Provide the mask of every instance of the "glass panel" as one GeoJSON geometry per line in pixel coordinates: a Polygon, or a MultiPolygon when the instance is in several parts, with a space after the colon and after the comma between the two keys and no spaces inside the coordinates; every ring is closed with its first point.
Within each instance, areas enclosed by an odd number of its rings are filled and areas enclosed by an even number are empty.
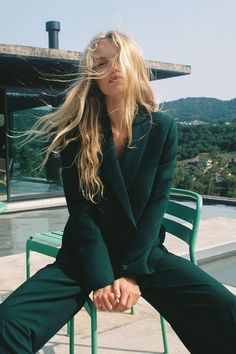
{"type": "MultiPolygon", "coordinates": [[[[21,147],[19,138],[8,139],[8,145],[7,149],[8,155],[8,162],[10,174],[9,177],[9,189],[10,199],[27,199],[45,197],[45,196],[62,195],[63,191],[61,183],[60,170],[60,159],[52,156],[45,167],[46,168],[40,169],[40,166],[43,160],[43,156],[41,150],[47,146],[37,139],[21,147]]],[[[30,130],[38,117],[42,116],[52,111],[52,107],[57,104],[55,96],[49,96],[38,93],[26,92],[21,93],[15,92],[7,92],[8,127],[9,132],[14,131],[13,135],[30,130]]]]}
{"type": "Polygon", "coordinates": [[[6,183],[7,179],[6,172],[6,133],[4,116],[1,112],[0,115],[0,201],[4,201],[6,200],[7,192],[6,183]]]}

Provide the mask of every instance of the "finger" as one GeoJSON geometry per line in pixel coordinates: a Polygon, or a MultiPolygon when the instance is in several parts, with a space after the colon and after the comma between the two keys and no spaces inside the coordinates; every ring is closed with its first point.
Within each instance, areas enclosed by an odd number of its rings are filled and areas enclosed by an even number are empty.
{"type": "Polygon", "coordinates": [[[115,297],[119,299],[121,295],[120,290],[120,285],[119,280],[115,280],[113,283],[113,290],[115,297]]]}
{"type": "Polygon", "coordinates": [[[99,304],[98,302],[99,311],[107,311],[107,308],[105,303],[102,298],[101,300],[100,298],[99,304]]]}
{"type": "Polygon", "coordinates": [[[128,294],[126,292],[122,292],[124,293],[122,294],[120,299],[119,305],[120,306],[116,307],[121,309],[121,311],[125,311],[127,308],[128,294]]]}
{"type": "Polygon", "coordinates": [[[101,293],[102,293],[101,289],[99,289],[93,292],[93,301],[94,303],[98,302],[99,298],[101,297],[101,293]]]}
{"type": "Polygon", "coordinates": [[[129,308],[133,307],[131,306],[135,304],[134,299],[135,298],[131,295],[129,295],[127,300],[127,304],[126,305],[127,309],[131,309],[129,308]]]}
{"type": "Polygon", "coordinates": [[[113,311],[116,312],[123,312],[129,309],[127,307],[126,305],[124,306],[120,304],[117,304],[119,305],[115,308],[114,309],[113,311]]]}
{"type": "Polygon", "coordinates": [[[111,292],[108,292],[104,293],[100,293],[97,300],[98,305],[101,311],[101,308],[104,311],[111,311],[113,310],[113,306],[117,303],[115,302],[116,300],[115,295],[111,292]]]}
{"type": "Polygon", "coordinates": [[[113,309],[115,312],[118,307],[120,303],[120,299],[119,298],[115,298],[115,299],[113,303],[113,309]]]}
{"type": "Polygon", "coordinates": [[[98,299],[97,292],[93,292],[93,302],[96,309],[97,310],[99,310],[98,299]]]}
{"type": "Polygon", "coordinates": [[[98,301],[99,300],[94,300],[93,303],[94,301],[94,305],[97,311],[100,311],[101,309],[101,307],[98,301]]]}
{"type": "Polygon", "coordinates": [[[104,301],[102,302],[105,308],[105,311],[112,311],[113,309],[113,305],[109,298],[109,296],[103,296],[102,300],[104,301]]]}
{"type": "Polygon", "coordinates": [[[113,308],[113,311],[116,312],[121,312],[125,311],[124,307],[118,303],[116,307],[113,308]]]}
{"type": "Polygon", "coordinates": [[[115,305],[113,307],[113,311],[118,312],[122,312],[124,311],[124,307],[121,303],[121,300],[116,298],[115,301],[115,305]]]}
{"type": "Polygon", "coordinates": [[[106,306],[105,305],[103,300],[102,295],[100,292],[96,292],[98,293],[95,293],[93,297],[94,301],[94,304],[97,311],[105,311],[106,306]]]}
{"type": "Polygon", "coordinates": [[[108,297],[109,299],[110,304],[111,304],[113,309],[116,307],[119,301],[115,296],[114,293],[109,293],[108,297]]]}
{"type": "Polygon", "coordinates": [[[142,294],[136,293],[133,295],[133,305],[135,305],[138,301],[141,295],[142,294]]]}

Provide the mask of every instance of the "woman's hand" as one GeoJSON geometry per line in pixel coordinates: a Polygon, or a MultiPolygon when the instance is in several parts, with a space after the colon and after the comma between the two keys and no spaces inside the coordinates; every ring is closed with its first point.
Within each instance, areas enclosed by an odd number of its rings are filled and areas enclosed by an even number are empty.
{"type": "Polygon", "coordinates": [[[113,285],[109,285],[97,290],[93,292],[93,300],[96,310],[103,311],[113,311],[117,304],[117,300],[115,295],[113,291],[113,285]]]}
{"type": "Polygon", "coordinates": [[[123,277],[118,279],[113,282],[113,290],[116,300],[115,306],[113,309],[114,311],[121,312],[125,311],[129,309],[134,305],[136,304],[141,295],[140,289],[134,279],[130,278],[125,278],[123,277]]]}
{"type": "Polygon", "coordinates": [[[129,309],[136,304],[141,295],[139,287],[135,281],[131,278],[123,278],[123,277],[114,281],[112,285],[105,286],[105,287],[97,290],[93,292],[93,300],[96,310],[101,311],[112,311],[121,312],[125,311],[129,309]]]}

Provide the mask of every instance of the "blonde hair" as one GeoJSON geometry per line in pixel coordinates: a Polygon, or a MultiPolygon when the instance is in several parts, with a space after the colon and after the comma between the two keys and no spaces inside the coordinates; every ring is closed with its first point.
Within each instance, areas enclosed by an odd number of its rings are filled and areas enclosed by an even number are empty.
{"type": "Polygon", "coordinates": [[[150,73],[145,66],[145,62],[140,50],[134,41],[126,35],[122,33],[114,31],[110,31],[96,36],[90,43],[85,51],[79,76],[75,83],[71,86],[67,93],[64,103],[54,112],[40,118],[31,132],[38,135],[45,136],[50,143],[46,150],[43,164],[44,166],[51,153],[60,153],[72,140],[81,140],[80,148],[75,159],[78,169],[81,190],[84,196],[93,203],[94,197],[99,193],[103,194],[104,188],[103,184],[98,174],[98,170],[102,160],[101,141],[102,143],[102,133],[99,118],[100,113],[104,105],[104,97],[96,83],[96,79],[107,76],[112,70],[113,64],[119,65],[119,69],[125,82],[124,103],[124,118],[121,126],[127,128],[128,136],[128,146],[130,146],[132,141],[132,123],[139,106],[142,106],[150,113],[156,110],[156,106],[151,88],[149,84],[149,77],[150,73]],[[107,39],[112,41],[119,50],[110,67],[103,70],[97,70],[94,57],[94,53],[100,41],[107,39]]]}

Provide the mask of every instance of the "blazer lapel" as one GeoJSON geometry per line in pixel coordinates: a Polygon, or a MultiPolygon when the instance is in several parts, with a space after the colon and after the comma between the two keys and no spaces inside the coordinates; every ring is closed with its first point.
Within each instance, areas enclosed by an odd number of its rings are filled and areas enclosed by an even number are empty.
{"type": "Polygon", "coordinates": [[[101,120],[104,139],[104,143],[102,148],[103,154],[102,168],[103,168],[109,181],[121,204],[134,226],[137,227],[127,191],[128,187],[131,183],[142,157],[145,145],[149,134],[148,133],[151,126],[150,121],[147,116],[138,114],[133,122],[132,133],[132,141],[131,148],[125,147],[124,154],[121,165],[118,159],[114,143],[110,120],[108,116],[104,114],[101,120]]]}
{"type": "Polygon", "coordinates": [[[144,149],[145,148],[151,126],[151,121],[147,114],[146,115],[142,114],[138,114],[135,119],[133,123],[132,132],[132,140],[131,147],[126,146],[121,166],[122,173],[125,185],[127,190],[131,184],[141,160],[143,155],[144,149]]]}
{"type": "Polygon", "coordinates": [[[125,185],[121,170],[113,139],[112,131],[110,123],[108,117],[104,117],[108,121],[105,124],[105,130],[103,130],[104,140],[105,138],[104,144],[102,150],[103,150],[103,154],[102,167],[104,170],[108,179],[122,206],[134,226],[136,227],[136,223],[134,217],[125,185]]]}

